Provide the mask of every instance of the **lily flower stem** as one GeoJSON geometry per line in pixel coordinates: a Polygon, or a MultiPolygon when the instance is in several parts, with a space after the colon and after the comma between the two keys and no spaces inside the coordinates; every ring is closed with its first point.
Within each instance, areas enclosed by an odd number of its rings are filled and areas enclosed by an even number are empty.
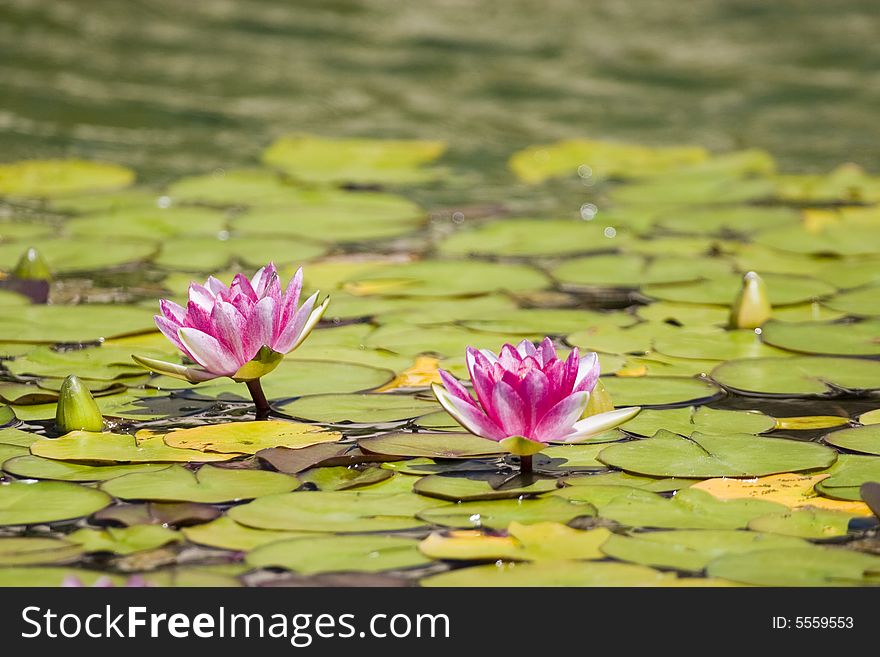
{"type": "Polygon", "coordinates": [[[528,455],[526,456],[520,456],[520,470],[521,474],[531,474],[533,471],[533,455],[528,455]]]}
{"type": "Polygon", "coordinates": [[[271,409],[263,390],[259,379],[254,379],[246,382],[247,387],[255,404],[256,410],[256,420],[264,420],[268,419],[271,409]]]}

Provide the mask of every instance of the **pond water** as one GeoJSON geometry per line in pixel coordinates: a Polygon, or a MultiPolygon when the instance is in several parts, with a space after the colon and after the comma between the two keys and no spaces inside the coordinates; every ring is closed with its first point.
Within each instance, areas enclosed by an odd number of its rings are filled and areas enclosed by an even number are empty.
{"type": "Polygon", "coordinates": [[[484,3],[302,2],[93,2],[87,11],[65,3],[10,1],[1,8],[0,187],[0,400],[0,585],[58,584],[72,574],[88,585],[105,575],[118,585],[134,572],[153,585],[325,584],[362,585],[876,585],[880,580],[875,499],[861,485],[880,480],[880,188],[878,152],[876,13],[867,1],[824,7],[789,0],[761,8],[746,2],[680,3],[639,0],[595,6],[573,1],[484,3]],[[518,458],[462,431],[429,391],[441,368],[466,381],[465,347],[490,348],[551,336],[563,356],[572,348],[598,352],[608,404],[644,408],[634,420],[575,445],[552,445],[535,457],[535,475],[520,475],[518,458]],[[195,385],[141,369],[131,354],[180,363],[180,353],[152,327],[160,297],[183,302],[189,281],[252,272],[272,260],[285,283],[302,264],[306,291],[331,295],[329,310],[307,341],[262,380],[276,418],[257,423],[244,385],[224,378],[195,385]],[[62,380],[73,373],[88,385],[106,422],[105,433],[60,435],[54,421],[62,380]],[[747,271],[760,274],[767,295],[740,308],[735,302],[747,271]],[[773,316],[748,319],[769,300],[773,316]]]}

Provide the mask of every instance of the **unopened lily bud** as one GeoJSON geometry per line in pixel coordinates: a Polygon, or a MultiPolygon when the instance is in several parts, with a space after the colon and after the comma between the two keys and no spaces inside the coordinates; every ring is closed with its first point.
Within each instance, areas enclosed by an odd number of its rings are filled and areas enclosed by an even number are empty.
{"type": "Polygon", "coordinates": [[[87,386],[75,376],[71,375],[64,380],[60,389],[56,413],[56,429],[63,434],[73,431],[82,431],[99,432],[103,430],[103,416],[87,386]]]}
{"type": "Polygon", "coordinates": [[[614,405],[610,395],[601,380],[598,380],[590,395],[583,417],[589,417],[614,410],[614,405]]]}
{"type": "Polygon", "coordinates": [[[20,258],[12,273],[13,277],[23,280],[51,280],[52,276],[48,264],[37,249],[31,247],[26,250],[20,258]]]}
{"type": "Polygon", "coordinates": [[[743,285],[731,308],[729,324],[731,328],[748,329],[757,329],[770,318],[772,313],[772,308],[769,301],[765,284],[759,275],[754,272],[749,272],[743,276],[743,285]]]}

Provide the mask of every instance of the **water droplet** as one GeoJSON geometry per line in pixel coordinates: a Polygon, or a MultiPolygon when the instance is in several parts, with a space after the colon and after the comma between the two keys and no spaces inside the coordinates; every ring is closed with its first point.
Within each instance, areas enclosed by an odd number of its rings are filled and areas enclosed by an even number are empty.
{"type": "Polygon", "coordinates": [[[604,229],[603,233],[605,237],[610,239],[615,237],[617,233],[616,229],[613,227],[609,226],[604,229]]]}
{"type": "Polygon", "coordinates": [[[157,206],[162,209],[166,209],[171,206],[172,202],[171,197],[164,195],[157,198],[157,206]]]}
{"type": "Polygon", "coordinates": [[[469,520],[472,524],[476,526],[480,526],[481,524],[481,514],[477,513],[470,516],[469,520]]]}
{"type": "Polygon", "coordinates": [[[381,554],[377,551],[373,551],[368,554],[368,558],[374,559],[379,557],[380,555],[381,554]]]}
{"type": "Polygon", "coordinates": [[[457,211],[452,214],[452,219],[453,223],[457,224],[461,224],[465,219],[465,214],[459,211],[457,211]]]}
{"type": "Polygon", "coordinates": [[[580,215],[583,220],[590,221],[594,219],[598,211],[598,207],[592,203],[584,203],[580,208],[580,215]]]}
{"type": "Polygon", "coordinates": [[[756,335],[760,335],[762,334],[762,330],[759,326],[758,328],[755,328],[754,331],[756,335]]]}
{"type": "Polygon", "coordinates": [[[230,238],[230,234],[229,231],[224,230],[217,233],[218,240],[222,241],[226,241],[230,238]]]}
{"type": "Polygon", "coordinates": [[[578,175],[582,178],[588,178],[592,177],[593,172],[590,166],[583,164],[578,167],[577,171],[578,175]]]}

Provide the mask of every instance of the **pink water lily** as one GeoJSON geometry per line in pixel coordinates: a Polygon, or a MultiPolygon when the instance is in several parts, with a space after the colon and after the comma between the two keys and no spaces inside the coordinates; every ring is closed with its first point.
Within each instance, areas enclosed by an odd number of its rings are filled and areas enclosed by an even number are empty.
{"type": "Polygon", "coordinates": [[[271,262],[249,279],[239,273],[228,287],[212,275],[203,286],[194,282],[189,286],[189,298],[186,308],[166,299],[160,301],[161,314],[155,316],[156,327],[196,365],[184,366],[133,355],[136,362],[150,370],[196,383],[225,376],[251,384],[276,367],[284,355],[297,348],[306,338],[325,312],[329,299],[317,306],[318,292],[299,305],[303,279],[302,268],[298,270],[283,292],[276,267],[271,262]]]}
{"type": "Polygon", "coordinates": [[[551,339],[546,338],[538,347],[526,339],[515,347],[509,344],[504,345],[499,354],[469,347],[466,352],[467,366],[476,398],[455,378],[446,371],[439,371],[443,385],[433,384],[433,391],[439,402],[461,425],[474,434],[500,443],[511,452],[525,456],[538,452],[550,442],[576,442],[615,427],[632,418],[639,412],[640,408],[623,408],[584,417],[591,394],[598,380],[600,369],[597,354],[591,352],[581,357],[575,347],[565,360],[560,360],[551,339]]]}

